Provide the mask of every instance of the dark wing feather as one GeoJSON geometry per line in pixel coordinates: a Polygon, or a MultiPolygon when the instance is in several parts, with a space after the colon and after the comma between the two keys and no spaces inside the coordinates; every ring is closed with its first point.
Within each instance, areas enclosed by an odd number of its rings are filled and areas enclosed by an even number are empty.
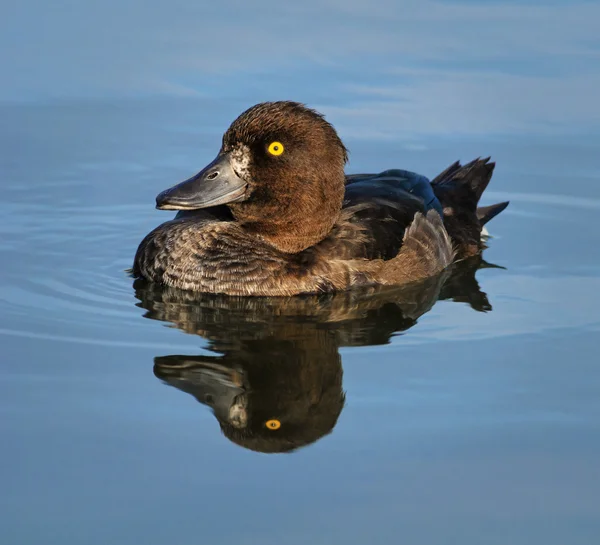
{"type": "Polygon", "coordinates": [[[360,245],[356,245],[358,257],[389,260],[397,256],[402,244],[405,231],[411,224],[417,212],[426,213],[433,208],[441,212],[441,206],[434,194],[427,178],[411,172],[396,169],[385,171],[379,174],[364,174],[347,176],[344,209],[351,213],[349,221],[354,224],[360,224],[362,232],[366,235],[365,239],[360,245]]]}

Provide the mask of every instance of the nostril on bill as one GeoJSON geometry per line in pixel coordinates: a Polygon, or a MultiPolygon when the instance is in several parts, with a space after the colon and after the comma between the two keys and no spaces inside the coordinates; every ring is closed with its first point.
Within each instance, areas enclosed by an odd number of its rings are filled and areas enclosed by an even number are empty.
{"type": "Polygon", "coordinates": [[[219,174],[219,172],[218,171],[214,171],[207,176],[207,180],[214,180],[219,174]]]}

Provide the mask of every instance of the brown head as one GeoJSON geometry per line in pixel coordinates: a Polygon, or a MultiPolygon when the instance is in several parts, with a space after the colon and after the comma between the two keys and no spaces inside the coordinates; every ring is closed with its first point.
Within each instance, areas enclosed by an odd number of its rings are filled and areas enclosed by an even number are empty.
{"type": "Polygon", "coordinates": [[[238,117],[224,135],[221,149],[216,159],[197,175],[157,196],[157,207],[163,209],[196,209],[227,204],[238,222],[247,230],[260,236],[282,251],[294,253],[318,243],[329,233],[340,214],[345,188],[344,166],[347,159],[347,151],[333,127],[318,113],[296,102],[268,102],[253,106],[238,117]]]}

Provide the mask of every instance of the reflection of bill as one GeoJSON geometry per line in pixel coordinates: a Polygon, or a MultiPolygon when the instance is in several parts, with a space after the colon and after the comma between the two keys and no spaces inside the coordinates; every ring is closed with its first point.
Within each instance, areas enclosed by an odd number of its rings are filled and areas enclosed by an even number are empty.
{"type": "Polygon", "coordinates": [[[166,383],[192,395],[200,402],[211,407],[225,435],[236,444],[259,452],[287,452],[314,442],[332,431],[343,408],[345,399],[342,387],[342,366],[338,348],[342,346],[361,346],[387,343],[392,334],[407,330],[441,298],[470,303],[473,308],[483,311],[492,309],[475,279],[475,271],[486,264],[477,257],[457,264],[444,274],[417,284],[400,287],[371,289],[316,296],[282,298],[230,297],[181,291],[136,281],[136,295],[148,318],[171,322],[184,331],[202,336],[209,341],[209,349],[222,355],[191,356],[177,355],[155,357],[154,374],[166,383]]]}

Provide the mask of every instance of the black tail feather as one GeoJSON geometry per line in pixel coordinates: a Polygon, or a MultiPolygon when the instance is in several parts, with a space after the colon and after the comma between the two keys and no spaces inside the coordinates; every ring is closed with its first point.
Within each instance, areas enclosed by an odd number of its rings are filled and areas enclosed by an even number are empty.
{"type": "Polygon", "coordinates": [[[504,202],[498,203],[493,205],[482,207],[478,207],[476,213],[481,226],[483,226],[500,213],[509,205],[509,200],[504,202]]]}
{"type": "Polygon", "coordinates": [[[478,202],[490,182],[495,166],[495,162],[490,162],[490,157],[482,159],[478,158],[462,166],[457,162],[454,163],[432,181],[432,185],[442,185],[451,183],[455,185],[467,185],[470,189],[478,202]]]}
{"type": "Polygon", "coordinates": [[[431,185],[438,185],[452,178],[452,177],[461,167],[460,161],[456,161],[456,162],[449,166],[431,181],[431,185]]]}
{"type": "Polygon", "coordinates": [[[482,226],[506,208],[507,202],[485,207],[478,208],[479,201],[490,181],[496,164],[488,158],[482,159],[478,158],[464,165],[456,162],[451,165],[431,182],[435,194],[442,206],[444,214],[444,224],[454,243],[459,257],[474,255],[482,249],[481,234],[482,226]]]}

